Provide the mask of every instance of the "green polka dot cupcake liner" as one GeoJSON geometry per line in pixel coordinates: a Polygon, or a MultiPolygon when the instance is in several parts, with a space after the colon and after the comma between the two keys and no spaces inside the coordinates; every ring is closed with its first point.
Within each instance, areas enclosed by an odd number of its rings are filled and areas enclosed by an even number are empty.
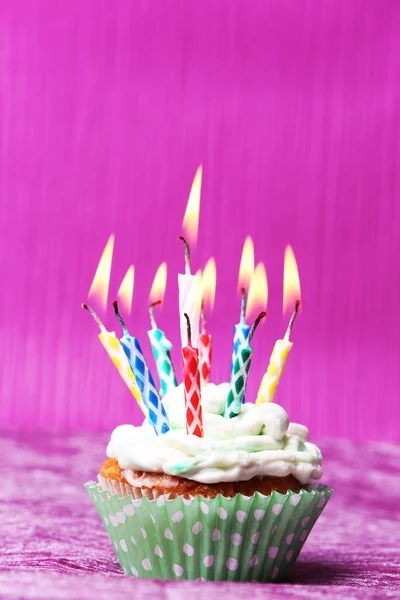
{"type": "Polygon", "coordinates": [[[215,498],[172,496],[161,495],[156,498],[143,497],[138,489],[135,494],[115,493],[94,482],[88,482],[85,487],[98,512],[112,543],[116,555],[125,574],[136,577],[167,580],[252,581],[264,582],[284,580],[297,558],[310,532],[333,492],[328,486],[320,484],[311,485],[299,493],[289,492],[285,494],[274,492],[268,496],[256,493],[250,498],[239,494],[232,498],[227,498],[220,495],[215,498]]]}

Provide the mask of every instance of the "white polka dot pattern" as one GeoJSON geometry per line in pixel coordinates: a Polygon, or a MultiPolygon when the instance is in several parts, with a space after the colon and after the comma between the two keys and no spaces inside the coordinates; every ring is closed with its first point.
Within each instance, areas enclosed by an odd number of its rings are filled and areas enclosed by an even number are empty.
{"type": "Polygon", "coordinates": [[[292,542],[295,534],[294,533],[292,533],[288,535],[287,534],[286,541],[289,546],[292,542]]]}
{"type": "Polygon", "coordinates": [[[265,511],[260,509],[254,511],[254,517],[257,521],[261,521],[265,515],[265,511]]]}
{"type": "Polygon", "coordinates": [[[123,508],[124,513],[128,516],[133,516],[135,510],[133,506],[134,505],[129,504],[123,508]]]}
{"type": "Polygon", "coordinates": [[[214,555],[207,555],[207,557],[206,555],[203,562],[206,567],[211,567],[214,563],[214,555]]]}
{"type": "Polygon", "coordinates": [[[309,531],[305,529],[301,534],[300,537],[300,539],[303,543],[306,540],[308,535],[309,531]]]}
{"type": "Polygon", "coordinates": [[[183,520],[184,516],[184,514],[182,511],[178,511],[172,515],[172,520],[174,523],[178,523],[183,520]]]}
{"type": "Polygon", "coordinates": [[[218,507],[217,510],[217,515],[221,518],[219,519],[226,520],[228,516],[228,515],[227,511],[223,508],[222,507],[218,507]]]}
{"type": "Polygon", "coordinates": [[[205,514],[207,514],[209,513],[209,509],[208,505],[204,502],[200,502],[200,507],[201,511],[205,514]]]}
{"type": "Polygon", "coordinates": [[[192,546],[189,544],[185,543],[183,547],[183,551],[187,556],[191,556],[194,554],[194,550],[192,546]]]}
{"type": "Polygon", "coordinates": [[[279,547],[275,546],[271,546],[268,550],[268,557],[272,559],[275,559],[278,554],[279,550],[279,547]]]}
{"type": "Polygon", "coordinates": [[[236,519],[241,523],[242,523],[246,520],[248,516],[246,512],[240,510],[236,512],[236,519]]]}
{"type": "Polygon", "coordinates": [[[142,566],[144,570],[149,571],[152,569],[151,563],[149,559],[147,558],[146,558],[142,560],[142,566]]]}
{"type": "Polygon", "coordinates": [[[219,541],[221,538],[221,533],[219,529],[214,529],[212,536],[212,541],[219,541]]]}
{"type": "Polygon", "coordinates": [[[184,571],[183,567],[182,566],[178,564],[174,564],[172,567],[174,573],[178,576],[182,576],[184,571]]]}
{"type": "Polygon", "coordinates": [[[296,495],[292,495],[289,500],[291,505],[296,506],[299,502],[301,498],[302,497],[298,494],[294,494],[296,495]]]}
{"type": "Polygon", "coordinates": [[[240,546],[242,542],[243,539],[241,535],[236,533],[231,535],[231,543],[235,546],[240,546]]]}
{"type": "Polygon", "coordinates": [[[199,534],[202,530],[202,523],[199,521],[195,523],[195,524],[192,528],[192,533],[196,535],[197,534],[199,534]]]}
{"type": "Polygon", "coordinates": [[[254,533],[251,537],[251,540],[253,544],[257,544],[258,541],[260,536],[260,532],[258,532],[254,533]]]}
{"type": "Polygon", "coordinates": [[[294,552],[293,550],[289,550],[291,551],[287,552],[286,557],[286,561],[289,562],[290,562],[293,556],[294,552]]]}
{"type": "Polygon", "coordinates": [[[226,565],[229,571],[236,571],[238,567],[238,563],[237,559],[233,558],[229,558],[226,563],[226,565]]]}
{"type": "Polygon", "coordinates": [[[254,555],[250,560],[249,562],[249,566],[252,567],[256,566],[259,562],[259,558],[258,555],[254,555]]]}
{"type": "Polygon", "coordinates": [[[106,495],[100,495],[92,491],[93,500],[103,522],[108,524],[108,530],[124,572],[135,577],[174,579],[213,580],[217,579],[270,581],[281,580],[292,566],[314,523],[328,500],[321,495],[315,499],[309,492],[284,496],[276,493],[270,497],[254,496],[245,500],[241,498],[211,500],[180,498],[172,494],[170,499],[161,498],[150,498],[136,499],[113,496],[108,500],[106,495]]]}

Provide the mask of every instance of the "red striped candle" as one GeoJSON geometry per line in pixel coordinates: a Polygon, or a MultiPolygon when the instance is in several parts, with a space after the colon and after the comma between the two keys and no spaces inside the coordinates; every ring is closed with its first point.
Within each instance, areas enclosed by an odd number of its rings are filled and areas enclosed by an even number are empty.
{"type": "Polygon", "coordinates": [[[187,323],[187,329],[188,345],[182,348],[183,377],[184,385],[184,391],[186,414],[186,430],[187,434],[195,435],[199,437],[203,437],[203,423],[202,418],[201,395],[200,373],[199,364],[199,353],[198,349],[193,347],[191,341],[191,329],[190,320],[186,312],[185,316],[187,323]]]}

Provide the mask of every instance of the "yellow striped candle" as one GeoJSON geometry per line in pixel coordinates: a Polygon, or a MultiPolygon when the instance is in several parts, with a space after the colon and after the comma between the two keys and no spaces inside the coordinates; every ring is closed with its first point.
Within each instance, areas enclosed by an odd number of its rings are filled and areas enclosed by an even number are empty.
{"type": "Polygon", "coordinates": [[[142,400],[141,394],[134,374],[133,373],[128,360],[122,346],[119,341],[114,332],[107,331],[95,312],[90,307],[83,303],[82,307],[86,309],[92,316],[98,325],[101,332],[98,337],[117,369],[145,416],[147,416],[147,410],[142,400]]]}
{"type": "Polygon", "coordinates": [[[263,377],[258,393],[256,401],[256,404],[260,404],[266,402],[272,402],[274,398],[275,392],[283,373],[287,359],[293,345],[289,338],[299,307],[301,301],[296,301],[295,308],[286,333],[283,339],[278,339],[275,344],[271,355],[267,371],[263,377]]]}

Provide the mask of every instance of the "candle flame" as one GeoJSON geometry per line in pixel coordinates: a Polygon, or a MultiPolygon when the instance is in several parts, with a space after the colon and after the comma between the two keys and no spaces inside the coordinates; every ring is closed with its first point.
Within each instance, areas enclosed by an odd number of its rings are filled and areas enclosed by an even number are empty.
{"type": "Polygon", "coordinates": [[[197,170],[192,185],[184,217],[182,227],[185,236],[190,244],[194,246],[197,242],[199,218],[200,206],[201,185],[202,181],[202,165],[200,165],[197,170]]]}
{"type": "Polygon", "coordinates": [[[111,270],[113,254],[115,235],[111,234],[104,249],[97,268],[93,281],[88,294],[88,298],[95,298],[102,309],[105,310],[107,305],[109,285],[111,270]]]}
{"type": "Polygon", "coordinates": [[[161,300],[161,302],[164,298],[167,280],[167,263],[163,262],[159,267],[155,275],[151,289],[149,297],[149,304],[161,300]]]}
{"type": "Polygon", "coordinates": [[[268,298],[268,288],[267,277],[264,265],[260,262],[256,267],[250,284],[246,309],[246,318],[262,311],[266,310],[268,298]]]}
{"type": "Polygon", "coordinates": [[[201,269],[200,269],[196,272],[195,277],[194,290],[193,294],[197,304],[198,302],[199,312],[200,312],[202,297],[203,275],[201,269]]]}
{"type": "Polygon", "coordinates": [[[243,247],[240,265],[239,275],[238,282],[238,290],[241,291],[243,287],[247,292],[249,289],[250,283],[252,279],[254,271],[254,247],[252,239],[249,235],[245,241],[243,247]]]}
{"type": "Polygon", "coordinates": [[[130,315],[132,306],[132,301],[134,285],[134,279],[135,273],[133,264],[128,269],[122,281],[117,293],[117,297],[123,307],[125,312],[130,315]]]}
{"type": "Polygon", "coordinates": [[[285,250],[284,265],[283,292],[283,313],[292,312],[296,301],[301,299],[301,292],[299,275],[296,260],[292,249],[290,245],[288,245],[285,250]]]}
{"type": "Polygon", "coordinates": [[[210,258],[207,263],[204,269],[202,279],[202,296],[205,306],[208,310],[212,311],[214,307],[216,286],[216,264],[214,258],[210,258]]]}

